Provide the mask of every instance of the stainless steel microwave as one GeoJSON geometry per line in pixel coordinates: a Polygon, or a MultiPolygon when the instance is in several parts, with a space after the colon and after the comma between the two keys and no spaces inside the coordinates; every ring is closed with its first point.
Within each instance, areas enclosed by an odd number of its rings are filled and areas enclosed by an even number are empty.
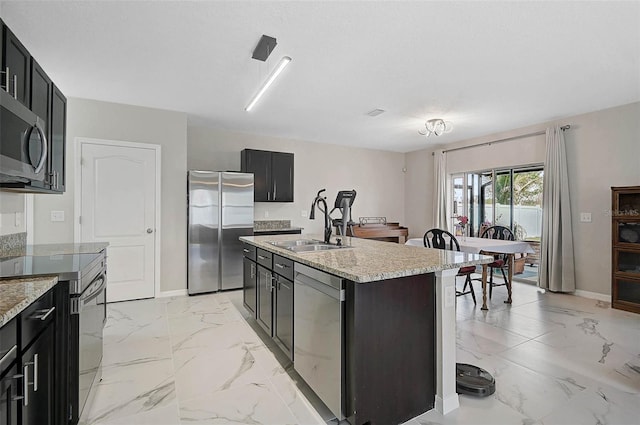
{"type": "Polygon", "coordinates": [[[47,169],[46,165],[47,155],[47,141],[44,129],[44,122],[31,111],[3,90],[0,89],[0,182],[20,182],[27,183],[33,181],[45,181],[47,169]]]}

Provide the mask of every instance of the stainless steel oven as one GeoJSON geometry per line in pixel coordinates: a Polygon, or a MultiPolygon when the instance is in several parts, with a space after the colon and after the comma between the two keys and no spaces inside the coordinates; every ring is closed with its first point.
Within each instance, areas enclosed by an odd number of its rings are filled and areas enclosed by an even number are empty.
{"type": "Polygon", "coordinates": [[[100,371],[103,349],[103,330],[106,319],[106,292],[107,278],[105,261],[101,261],[96,264],[77,281],[71,285],[70,355],[69,375],[70,389],[70,419],[72,424],[76,424],[81,415],[92,387],[96,381],[100,379],[100,371]]]}
{"type": "Polygon", "coordinates": [[[0,90],[0,182],[19,182],[44,181],[46,177],[47,141],[44,129],[44,122],[31,111],[3,90],[0,90]]]}

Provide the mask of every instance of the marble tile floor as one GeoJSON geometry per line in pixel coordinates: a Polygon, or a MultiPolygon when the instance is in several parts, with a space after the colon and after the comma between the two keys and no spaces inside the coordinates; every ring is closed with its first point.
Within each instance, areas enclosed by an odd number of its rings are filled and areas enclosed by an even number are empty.
{"type": "MultiPolygon", "coordinates": [[[[82,419],[82,425],[280,424],[335,424],[330,415],[296,378],[283,356],[274,357],[266,346],[270,343],[254,330],[241,303],[241,290],[218,294],[116,303],[108,306],[102,381],[92,394],[93,402],[82,419]]],[[[496,287],[487,312],[474,305],[469,295],[457,298],[457,329],[458,361],[474,364],[488,370],[496,379],[496,392],[491,397],[479,398],[460,395],[460,409],[446,416],[430,411],[408,421],[403,425],[496,424],[518,424],[527,425],[638,424],[640,416],[640,316],[610,308],[608,303],[570,295],[543,293],[532,285],[514,282],[513,305],[505,305],[506,287],[496,287]]],[[[478,283],[475,292],[480,303],[482,294],[478,283]]]]}

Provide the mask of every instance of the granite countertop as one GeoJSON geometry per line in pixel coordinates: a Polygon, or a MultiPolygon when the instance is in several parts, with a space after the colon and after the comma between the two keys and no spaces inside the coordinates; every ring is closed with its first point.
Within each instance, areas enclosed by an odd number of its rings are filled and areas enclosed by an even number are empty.
{"type": "MultiPolygon", "coordinates": [[[[358,283],[363,283],[414,275],[429,273],[447,269],[455,269],[461,267],[482,264],[487,264],[493,261],[493,257],[481,255],[411,246],[395,243],[348,237],[341,237],[343,245],[352,247],[340,249],[297,253],[268,243],[270,241],[284,241],[300,239],[300,235],[274,235],[268,236],[240,237],[240,239],[250,244],[309,266],[358,283]]],[[[323,240],[321,235],[305,235],[304,239],[314,239],[323,240]]],[[[335,244],[335,236],[330,241],[335,244]]]]}
{"type": "Polygon", "coordinates": [[[46,256],[68,254],[98,253],[107,248],[110,243],[104,242],[96,242],[92,243],[84,243],[44,244],[28,245],[25,247],[25,251],[23,255],[32,256],[46,256]]]}
{"type": "Polygon", "coordinates": [[[58,280],[57,276],[41,276],[41,277],[0,280],[0,327],[2,327],[55,285],[58,280]]]}

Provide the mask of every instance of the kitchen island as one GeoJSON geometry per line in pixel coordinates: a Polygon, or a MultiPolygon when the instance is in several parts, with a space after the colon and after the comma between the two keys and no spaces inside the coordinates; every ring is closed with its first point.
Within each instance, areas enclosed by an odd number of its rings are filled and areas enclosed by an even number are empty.
{"type": "MultiPolygon", "coordinates": [[[[343,279],[342,313],[339,317],[343,343],[341,350],[342,361],[340,382],[335,383],[341,390],[341,407],[331,408],[322,394],[318,394],[340,419],[345,418],[353,425],[401,423],[433,408],[445,414],[458,407],[458,397],[455,390],[455,276],[459,267],[492,262],[492,257],[449,251],[428,249],[340,236],[342,248],[303,252],[296,252],[274,244],[302,238],[295,235],[241,237],[245,243],[258,249],[258,257],[263,260],[272,254],[274,267],[287,267],[285,262],[276,263],[276,258],[291,260],[296,277],[295,291],[299,291],[298,270],[309,268],[343,279]]],[[[297,348],[293,354],[294,369],[298,371],[296,360],[307,354],[297,348]]],[[[304,235],[305,239],[322,239],[316,235],[304,235]]],[[[292,308],[307,308],[296,303],[292,308]]],[[[318,340],[327,336],[317,335],[318,340]]]]}

